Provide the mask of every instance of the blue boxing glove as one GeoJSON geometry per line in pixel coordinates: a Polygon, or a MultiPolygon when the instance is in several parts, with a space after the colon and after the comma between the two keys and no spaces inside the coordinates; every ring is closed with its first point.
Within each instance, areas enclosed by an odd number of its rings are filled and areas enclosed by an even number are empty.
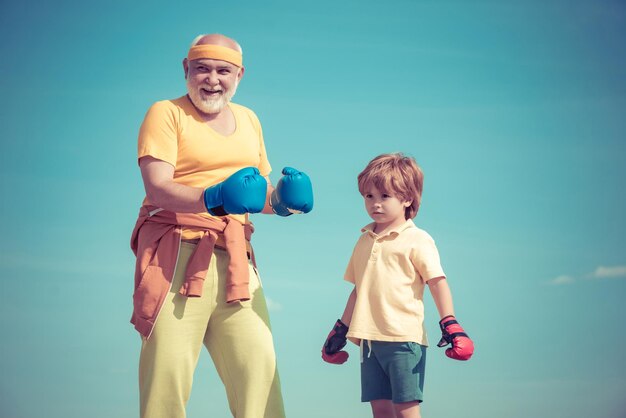
{"type": "Polygon", "coordinates": [[[223,182],[205,189],[204,194],[204,202],[208,212],[212,215],[217,216],[224,216],[228,214],[234,214],[257,213],[263,210],[265,203],[267,191],[267,180],[260,173],[258,169],[253,167],[247,167],[237,171],[229,177],[223,182]]]}
{"type": "Polygon", "coordinates": [[[280,216],[288,216],[295,213],[307,213],[311,211],[313,207],[313,193],[310,179],[307,174],[290,167],[285,167],[282,171],[283,176],[279,181],[274,191],[272,192],[270,201],[273,211],[280,216]]]}

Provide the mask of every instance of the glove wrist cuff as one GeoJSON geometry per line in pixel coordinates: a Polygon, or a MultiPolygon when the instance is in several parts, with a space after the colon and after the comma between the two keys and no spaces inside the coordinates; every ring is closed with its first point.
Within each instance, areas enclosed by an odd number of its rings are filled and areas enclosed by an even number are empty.
{"type": "Polygon", "coordinates": [[[224,210],[220,195],[221,190],[218,184],[205,189],[203,193],[203,201],[206,209],[208,213],[214,216],[223,216],[227,214],[224,210]]]}
{"type": "Polygon", "coordinates": [[[287,206],[280,202],[278,195],[276,190],[274,190],[271,195],[270,198],[270,205],[274,213],[280,216],[284,217],[292,215],[292,214],[287,207],[287,206]]]}

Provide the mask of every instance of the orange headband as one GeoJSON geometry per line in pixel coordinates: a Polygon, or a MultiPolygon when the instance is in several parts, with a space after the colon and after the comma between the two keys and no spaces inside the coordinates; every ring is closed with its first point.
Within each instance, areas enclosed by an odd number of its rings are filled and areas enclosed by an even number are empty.
{"type": "Polygon", "coordinates": [[[204,58],[220,60],[234,64],[238,67],[242,67],[242,53],[227,47],[216,45],[204,44],[202,45],[197,45],[190,48],[187,58],[191,61],[204,58]]]}

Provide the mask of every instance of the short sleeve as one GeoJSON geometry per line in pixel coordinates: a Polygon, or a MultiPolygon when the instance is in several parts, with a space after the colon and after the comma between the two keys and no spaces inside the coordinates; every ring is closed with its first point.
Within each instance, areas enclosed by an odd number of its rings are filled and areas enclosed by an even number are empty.
{"type": "Polygon", "coordinates": [[[349,282],[351,283],[355,283],[354,271],[353,266],[353,262],[352,258],[351,258],[348,263],[344,276],[344,280],[349,282]]]}
{"type": "Polygon", "coordinates": [[[354,266],[355,262],[355,254],[357,246],[355,246],[355,247],[348,262],[344,276],[344,280],[354,284],[356,283],[356,275],[354,266]]]}
{"type": "Polygon", "coordinates": [[[157,159],[167,162],[176,167],[178,148],[178,131],[177,116],[175,107],[167,105],[171,102],[163,101],[158,102],[151,106],[146,115],[140,129],[138,141],[138,159],[147,156],[151,156],[157,159]]]}
{"type": "Polygon", "coordinates": [[[267,176],[271,173],[272,169],[268,159],[261,126],[259,125],[259,155],[260,159],[259,160],[259,168],[258,166],[259,171],[262,176],[267,176]]]}
{"type": "Polygon", "coordinates": [[[267,176],[271,173],[272,169],[271,165],[270,165],[264,141],[263,133],[261,124],[257,116],[251,109],[241,106],[240,107],[248,118],[254,130],[258,136],[259,146],[259,162],[258,167],[259,171],[262,176],[267,176]]]}
{"type": "Polygon", "coordinates": [[[441,265],[439,253],[434,240],[431,236],[425,233],[418,238],[418,245],[411,251],[411,261],[424,282],[437,277],[445,277],[445,274],[441,265]]]}

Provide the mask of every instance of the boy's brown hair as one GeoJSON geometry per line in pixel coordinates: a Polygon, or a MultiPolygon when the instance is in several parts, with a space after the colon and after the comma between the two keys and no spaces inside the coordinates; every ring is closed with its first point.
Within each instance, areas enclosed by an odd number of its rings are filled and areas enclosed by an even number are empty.
{"type": "Polygon", "coordinates": [[[405,219],[411,219],[415,217],[419,209],[423,187],[423,172],[414,159],[401,153],[392,153],[388,154],[382,154],[371,160],[363,171],[358,176],[358,184],[359,192],[364,195],[368,186],[373,185],[380,191],[394,196],[404,201],[412,201],[411,205],[405,209],[405,219]]]}

